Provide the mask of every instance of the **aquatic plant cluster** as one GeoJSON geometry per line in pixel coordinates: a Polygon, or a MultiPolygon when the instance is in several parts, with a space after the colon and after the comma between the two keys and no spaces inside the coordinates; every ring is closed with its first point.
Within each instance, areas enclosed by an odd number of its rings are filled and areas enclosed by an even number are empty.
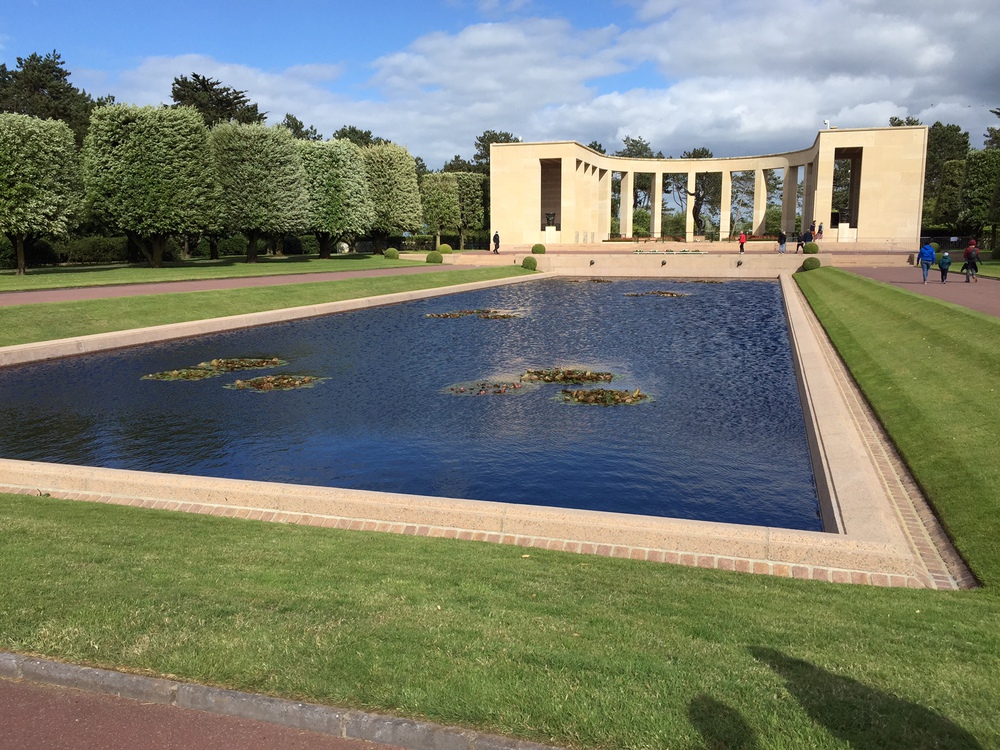
{"type": "Polygon", "coordinates": [[[562,369],[557,368],[544,370],[528,370],[520,379],[527,382],[581,384],[603,382],[609,382],[613,380],[613,374],[609,372],[594,372],[589,370],[573,369],[562,369]]]}
{"type": "Polygon", "coordinates": [[[452,393],[460,395],[474,395],[478,396],[487,395],[499,395],[514,394],[520,391],[524,388],[524,384],[516,381],[478,381],[470,383],[451,385],[447,390],[452,393]]]}
{"type": "Polygon", "coordinates": [[[642,393],[639,388],[632,391],[598,388],[600,389],[579,389],[573,390],[565,389],[561,391],[563,402],[605,406],[626,405],[635,404],[649,399],[650,395],[642,393]]]}
{"type": "MultiPolygon", "coordinates": [[[[177,381],[186,380],[200,380],[234,372],[258,369],[265,369],[287,365],[287,361],[276,357],[264,358],[219,358],[200,363],[193,367],[160,372],[142,376],[143,380],[177,381]]],[[[238,379],[224,387],[228,389],[263,391],[299,389],[313,386],[325,379],[307,375],[272,375],[244,380],[238,379]]]]}
{"type": "Polygon", "coordinates": [[[665,297],[686,297],[690,294],[670,291],[655,290],[657,291],[640,292],[626,293],[625,296],[630,297],[656,296],[665,297]]]}
{"type": "Polygon", "coordinates": [[[515,313],[504,311],[488,309],[476,309],[474,310],[461,310],[442,313],[429,313],[424,316],[428,318],[443,318],[450,319],[475,316],[484,319],[515,319],[521,317],[515,313]]]}

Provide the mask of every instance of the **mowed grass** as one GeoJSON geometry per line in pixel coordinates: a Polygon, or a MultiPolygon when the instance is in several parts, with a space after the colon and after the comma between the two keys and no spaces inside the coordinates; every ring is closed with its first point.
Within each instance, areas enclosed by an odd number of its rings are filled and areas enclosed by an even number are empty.
{"type": "Polygon", "coordinates": [[[25,275],[17,276],[13,270],[0,270],[0,292],[41,290],[46,289],[212,279],[309,273],[319,273],[409,267],[424,261],[424,256],[418,255],[412,259],[389,260],[380,255],[346,254],[324,259],[314,255],[272,256],[258,256],[257,263],[247,264],[243,256],[227,256],[218,260],[196,259],[166,263],[165,268],[151,268],[144,264],[115,264],[86,266],[82,265],[32,268],[25,275]]]}
{"type": "Polygon", "coordinates": [[[904,458],[974,572],[990,585],[1000,585],[1000,319],[881,284],[834,268],[795,275],[803,291],[904,458]]]}
{"type": "MultiPolygon", "coordinates": [[[[0,566],[5,578],[0,605],[0,649],[148,673],[339,706],[351,706],[580,748],[1000,748],[1000,597],[997,593],[997,520],[986,511],[996,500],[994,475],[948,469],[960,454],[953,448],[940,460],[913,460],[913,469],[987,587],[967,593],[834,585],[458,541],[335,531],[16,496],[0,496],[0,566]]],[[[943,397],[934,386],[952,390],[963,372],[998,374],[996,346],[968,344],[969,332],[996,343],[996,320],[894,290],[835,270],[822,269],[797,276],[874,404],[894,416],[885,421],[894,435],[914,433],[922,446],[947,445],[954,429],[973,434],[984,465],[1000,431],[993,411],[923,409],[943,397]],[[926,380],[924,371],[957,365],[961,369],[926,380]],[[934,329],[935,348],[923,345],[926,329],[934,329]],[[882,347],[855,341],[877,335],[882,347]],[[966,337],[949,335],[955,325],[965,326],[966,337]]]]}
{"type": "Polygon", "coordinates": [[[329,302],[524,275],[532,273],[515,266],[476,269],[442,270],[424,274],[373,277],[238,289],[194,292],[68,302],[29,304],[0,308],[0,346],[4,346],[99,333],[329,302]]]}

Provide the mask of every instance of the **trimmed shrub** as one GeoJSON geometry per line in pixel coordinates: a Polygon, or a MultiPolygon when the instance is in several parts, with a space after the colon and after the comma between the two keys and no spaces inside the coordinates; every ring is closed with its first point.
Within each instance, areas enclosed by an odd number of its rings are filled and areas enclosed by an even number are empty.
{"type": "Polygon", "coordinates": [[[384,256],[386,259],[390,259],[395,260],[399,258],[399,253],[398,249],[390,247],[385,251],[384,256]]]}
{"type": "Polygon", "coordinates": [[[819,247],[817,243],[813,242],[809,242],[804,245],[803,252],[806,254],[815,254],[819,252],[819,247]]]}
{"type": "Polygon", "coordinates": [[[437,251],[442,254],[451,254],[453,251],[452,247],[449,244],[443,243],[438,246],[437,251]]]}
{"type": "Polygon", "coordinates": [[[58,255],[70,263],[114,263],[127,261],[127,241],[125,237],[107,237],[96,235],[83,236],[55,243],[54,248],[58,255]]]}
{"type": "Polygon", "coordinates": [[[539,243],[532,246],[531,250],[532,254],[543,254],[546,252],[546,248],[543,244],[539,243]]]}
{"type": "Polygon", "coordinates": [[[814,270],[820,267],[821,263],[820,259],[816,258],[806,258],[803,262],[801,268],[802,271],[807,271],[814,270]]]}
{"type": "Polygon", "coordinates": [[[534,257],[528,256],[523,259],[521,264],[522,268],[532,271],[537,270],[537,261],[534,257]]]}
{"type": "Polygon", "coordinates": [[[443,263],[443,257],[440,251],[432,251],[427,254],[426,261],[428,263],[443,263]]]}

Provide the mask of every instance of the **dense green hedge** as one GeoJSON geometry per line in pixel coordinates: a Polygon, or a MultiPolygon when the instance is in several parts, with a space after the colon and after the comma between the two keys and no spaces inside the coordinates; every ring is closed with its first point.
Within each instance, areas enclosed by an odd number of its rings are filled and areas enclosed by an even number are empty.
{"type": "Polygon", "coordinates": [[[452,254],[453,252],[452,246],[446,243],[443,243],[438,246],[437,250],[442,254],[452,254]]]}
{"type": "Polygon", "coordinates": [[[533,245],[531,249],[532,254],[543,254],[546,252],[546,248],[544,244],[538,243],[533,245]]]}
{"type": "Polygon", "coordinates": [[[397,248],[390,247],[385,251],[384,256],[386,259],[390,259],[395,260],[399,258],[399,252],[397,248]]]}
{"type": "Polygon", "coordinates": [[[427,254],[426,261],[428,263],[443,263],[443,257],[441,253],[437,251],[432,251],[427,254]]]}
{"type": "Polygon", "coordinates": [[[533,271],[537,270],[537,261],[533,256],[528,256],[523,259],[521,264],[522,268],[533,271]]]}
{"type": "Polygon", "coordinates": [[[815,270],[821,266],[821,262],[818,258],[814,258],[810,257],[805,259],[802,264],[801,269],[803,271],[815,270]]]}
{"type": "Polygon", "coordinates": [[[819,252],[819,245],[815,242],[809,242],[804,245],[803,252],[806,254],[815,254],[819,252]]]}

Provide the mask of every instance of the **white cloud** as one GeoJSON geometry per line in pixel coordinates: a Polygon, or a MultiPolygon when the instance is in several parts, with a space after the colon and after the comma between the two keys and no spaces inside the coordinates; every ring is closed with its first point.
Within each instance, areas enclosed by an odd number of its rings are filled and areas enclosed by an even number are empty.
{"type": "MultiPolygon", "coordinates": [[[[825,118],[842,127],[887,125],[889,116],[917,116],[929,125],[936,120],[961,124],[978,146],[986,126],[1000,124],[988,109],[1000,106],[996,75],[1000,54],[994,41],[1000,31],[1000,19],[972,0],[952,0],[945,15],[938,0],[911,0],[902,6],[867,0],[705,0],[694,4],[671,0],[623,0],[615,5],[616,25],[581,28],[565,18],[534,18],[469,25],[454,33],[439,31],[420,36],[404,47],[353,69],[317,63],[270,72],[196,55],[148,58],[137,68],[120,75],[114,86],[87,86],[91,91],[113,91],[121,102],[154,103],[169,101],[172,78],[195,71],[242,90],[277,122],[289,111],[328,136],[343,124],[353,124],[403,144],[435,168],[455,154],[471,157],[474,138],[486,129],[509,130],[527,140],[567,139],[598,140],[613,152],[624,135],[641,136],[669,155],[705,145],[721,156],[761,154],[807,147],[825,118]],[[369,64],[369,80],[357,85],[358,67],[369,64]]],[[[483,12],[502,13],[528,6],[521,0],[469,0],[483,12]]]]}

